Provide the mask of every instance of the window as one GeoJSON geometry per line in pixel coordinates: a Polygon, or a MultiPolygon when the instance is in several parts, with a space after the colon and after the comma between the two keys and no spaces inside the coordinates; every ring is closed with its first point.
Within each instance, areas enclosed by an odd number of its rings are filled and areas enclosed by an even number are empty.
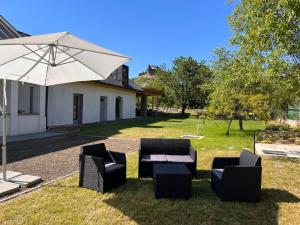
{"type": "Polygon", "coordinates": [[[77,111],[78,105],[78,97],[79,96],[75,95],[73,97],[73,120],[77,120],[78,118],[78,109],[77,111]]]}
{"type": "Polygon", "coordinates": [[[74,94],[73,99],[73,123],[76,124],[81,124],[82,122],[83,105],[83,95],[81,94],[74,94]]]}

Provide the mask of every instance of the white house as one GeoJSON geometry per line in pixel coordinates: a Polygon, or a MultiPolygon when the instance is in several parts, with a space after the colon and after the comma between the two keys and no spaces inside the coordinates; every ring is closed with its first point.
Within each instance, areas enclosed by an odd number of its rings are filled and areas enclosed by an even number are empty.
{"type": "MultiPolygon", "coordinates": [[[[40,132],[46,131],[47,127],[89,123],[111,120],[133,118],[136,116],[136,98],[142,96],[145,102],[146,94],[142,88],[129,81],[128,76],[128,67],[124,65],[118,69],[106,80],[102,81],[84,82],[80,82],[44,87],[32,84],[9,81],[7,82],[8,110],[8,126],[7,131],[8,135],[15,135],[40,132]]],[[[16,38],[28,35],[18,31],[2,17],[0,15],[0,39],[16,38]]],[[[0,80],[0,102],[2,105],[2,80],[0,80]]],[[[0,117],[0,126],[2,127],[2,120],[0,117]]],[[[144,112],[146,107],[144,104],[144,112]]],[[[3,133],[1,129],[0,135],[3,133]]]]}
{"type": "Polygon", "coordinates": [[[119,88],[116,86],[105,85],[105,83],[95,82],[80,82],[76,83],[73,83],[48,87],[47,126],[51,126],[68,125],[86,123],[92,123],[102,121],[120,119],[135,118],[136,114],[136,91],[134,90],[123,88],[119,88]]]}

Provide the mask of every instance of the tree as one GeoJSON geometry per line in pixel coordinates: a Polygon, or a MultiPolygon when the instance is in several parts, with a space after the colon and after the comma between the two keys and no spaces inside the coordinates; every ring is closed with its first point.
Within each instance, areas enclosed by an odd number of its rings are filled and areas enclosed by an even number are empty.
{"type": "Polygon", "coordinates": [[[300,0],[274,0],[270,1],[252,0],[243,0],[235,9],[233,13],[229,18],[229,22],[233,30],[234,34],[231,40],[232,44],[238,47],[237,54],[242,55],[247,61],[245,68],[255,67],[257,69],[251,75],[256,77],[264,92],[269,96],[270,110],[275,111],[285,109],[287,104],[293,102],[300,93],[300,13],[300,0]]]}
{"type": "Polygon", "coordinates": [[[233,13],[229,18],[229,22],[234,32],[233,38],[231,40],[232,44],[239,46],[240,50],[245,51],[255,59],[256,56],[258,61],[262,59],[270,66],[274,66],[279,61],[293,61],[299,64],[300,56],[300,0],[272,0],[268,1],[254,0],[243,0],[235,9],[233,13]],[[289,56],[292,58],[281,58],[284,56],[289,56]]]}
{"type": "MultiPolygon", "coordinates": [[[[233,35],[231,42],[235,47],[235,51],[228,51],[224,49],[218,49],[216,52],[216,58],[213,68],[214,72],[212,86],[213,89],[210,98],[210,110],[215,110],[216,113],[224,113],[230,121],[234,118],[238,118],[240,122],[240,128],[243,129],[241,118],[246,117],[250,114],[257,118],[266,120],[270,119],[273,114],[277,114],[286,109],[287,104],[291,104],[300,93],[300,0],[273,0],[269,1],[253,0],[242,0],[228,19],[233,31],[233,35]]],[[[229,134],[229,130],[231,122],[229,122],[227,134],[229,134]]]]}
{"type": "MultiPolygon", "coordinates": [[[[270,118],[270,114],[268,106],[269,102],[268,96],[262,92],[260,86],[255,77],[250,76],[253,73],[249,73],[250,67],[245,67],[247,63],[242,57],[240,58],[236,54],[225,49],[218,49],[215,51],[216,59],[212,65],[213,73],[211,81],[211,88],[209,112],[210,112],[215,116],[221,116],[229,119],[228,127],[225,135],[229,135],[230,127],[233,119],[238,119],[240,130],[243,130],[243,120],[247,118],[251,115],[255,115],[256,118],[267,120],[270,118]]],[[[255,71],[255,68],[251,69],[255,71]]]]}
{"type": "Polygon", "coordinates": [[[164,65],[160,67],[157,71],[156,87],[160,88],[164,93],[166,100],[174,105],[181,107],[181,114],[184,115],[185,111],[188,106],[195,107],[204,107],[207,103],[208,92],[204,87],[204,83],[210,78],[211,72],[208,66],[206,66],[204,61],[199,62],[191,57],[186,58],[184,57],[178,57],[173,60],[173,64],[171,70],[164,65]]]}
{"type": "Polygon", "coordinates": [[[151,78],[143,76],[138,76],[134,78],[131,80],[140,86],[143,87],[152,87],[154,84],[153,85],[154,81],[154,77],[152,78],[151,76],[151,78]]]}

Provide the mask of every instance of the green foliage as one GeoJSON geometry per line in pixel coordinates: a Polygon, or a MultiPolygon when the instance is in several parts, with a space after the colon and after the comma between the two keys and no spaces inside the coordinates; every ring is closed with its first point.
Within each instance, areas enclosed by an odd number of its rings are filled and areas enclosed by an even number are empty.
{"type": "Polygon", "coordinates": [[[300,133],[299,128],[293,128],[287,125],[279,124],[271,124],[267,126],[265,130],[262,130],[257,133],[257,140],[258,142],[267,143],[274,143],[293,144],[300,144],[300,133]]]}
{"type": "Polygon", "coordinates": [[[250,0],[243,0],[235,9],[232,16],[229,17],[230,24],[234,31],[234,35],[231,41],[233,44],[238,46],[249,55],[268,64],[269,69],[270,68],[278,69],[278,65],[282,66],[284,61],[281,57],[289,56],[299,63],[300,57],[300,40],[299,36],[300,32],[300,0],[280,0],[272,1],[250,0]]]}
{"type": "Polygon", "coordinates": [[[153,87],[154,85],[154,78],[152,78],[146,77],[141,75],[141,76],[136,77],[132,79],[133,81],[134,82],[140,86],[143,87],[153,87]]]}
{"type": "Polygon", "coordinates": [[[300,0],[282,0],[272,1],[250,0],[243,0],[235,9],[229,20],[233,33],[231,43],[237,47],[235,51],[229,51],[225,49],[216,49],[216,59],[213,65],[213,73],[212,92],[210,96],[210,111],[215,113],[225,115],[228,119],[237,118],[245,118],[250,115],[263,120],[270,120],[274,115],[281,114],[286,108],[287,104],[292,104],[295,99],[300,93],[300,0]]]}
{"type": "Polygon", "coordinates": [[[271,124],[267,126],[266,129],[266,130],[271,131],[289,131],[290,129],[291,128],[287,125],[281,124],[271,124]]]}
{"type": "Polygon", "coordinates": [[[208,91],[205,87],[205,83],[209,80],[211,76],[211,72],[209,68],[203,60],[199,62],[191,57],[186,58],[184,57],[178,57],[173,60],[173,64],[171,70],[164,65],[160,67],[157,71],[157,77],[154,86],[158,88],[164,92],[163,100],[167,105],[178,106],[182,107],[182,114],[184,114],[186,107],[198,107],[203,108],[207,103],[208,91]]]}
{"type": "Polygon", "coordinates": [[[238,47],[237,54],[245,59],[244,70],[257,80],[260,87],[260,92],[268,96],[270,109],[274,111],[285,109],[286,105],[293,102],[296,96],[300,94],[299,90],[300,84],[300,18],[300,0],[282,0],[272,1],[250,0],[243,0],[235,9],[232,16],[229,17],[229,22],[233,30],[234,34],[231,42],[238,47]],[[254,70],[251,68],[257,68],[254,70]]]}
{"type": "MultiPolygon", "coordinates": [[[[239,119],[240,121],[240,127],[241,131],[243,128],[242,120],[251,117],[266,120],[270,118],[268,103],[268,96],[264,95],[259,89],[258,80],[252,77],[249,72],[246,71],[244,65],[245,63],[243,59],[236,54],[224,49],[218,49],[215,51],[216,59],[213,64],[213,74],[210,85],[211,89],[209,111],[212,114],[216,116],[220,116],[230,119],[228,120],[239,119]]],[[[227,135],[229,134],[229,130],[231,123],[229,123],[228,128],[227,135]]]]}

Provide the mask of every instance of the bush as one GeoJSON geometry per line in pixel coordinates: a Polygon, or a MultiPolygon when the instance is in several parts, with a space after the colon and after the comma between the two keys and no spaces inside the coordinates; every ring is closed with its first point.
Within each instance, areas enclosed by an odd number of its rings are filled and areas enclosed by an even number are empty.
{"type": "Polygon", "coordinates": [[[271,131],[289,131],[290,129],[289,125],[277,124],[271,124],[267,126],[266,129],[266,130],[271,131]]]}
{"type": "Polygon", "coordinates": [[[297,138],[292,137],[288,138],[288,141],[292,143],[293,143],[297,140],[295,139],[297,138]]]}
{"type": "Polygon", "coordinates": [[[298,126],[299,127],[295,127],[293,130],[296,132],[300,133],[300,127],[298,126]]]}

